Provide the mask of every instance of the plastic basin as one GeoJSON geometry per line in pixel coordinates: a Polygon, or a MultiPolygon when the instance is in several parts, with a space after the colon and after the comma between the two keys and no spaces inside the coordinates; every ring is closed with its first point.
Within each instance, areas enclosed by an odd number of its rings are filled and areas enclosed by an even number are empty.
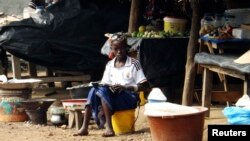
{"type": "Polygon", "coordinates": [[[70,107],[82,108],[86,106],[85,105],[87,101],[87,99],[64,99],[66,100],[61,100],[62,102],[63,107],[66,109],[70,107]]]}

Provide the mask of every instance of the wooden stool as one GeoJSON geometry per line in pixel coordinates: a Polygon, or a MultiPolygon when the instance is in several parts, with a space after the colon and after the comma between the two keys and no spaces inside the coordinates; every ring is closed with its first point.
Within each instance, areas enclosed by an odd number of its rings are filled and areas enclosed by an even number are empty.
{"type": "Polygon", "coordinates": [[[76,107],[69,107],[71,108],[67,108],[69,112],[68,128],[73,128],[74,124],[76,128],[78,130],[81,128],[83,120],[83,114],[85,113],[84,108],[76,107]]]}

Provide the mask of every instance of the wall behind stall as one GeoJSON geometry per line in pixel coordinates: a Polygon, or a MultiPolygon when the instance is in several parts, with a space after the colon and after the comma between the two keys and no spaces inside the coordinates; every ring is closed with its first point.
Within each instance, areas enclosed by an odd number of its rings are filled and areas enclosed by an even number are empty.
{"type": "Polygon", "coordinates": [[[4,12],[5,14],[10,15],[14,14],[15,15],[22,15],[23,9],[25,7],[29,4],[27,3],[31,0],[0,0],[0,12],[4,12]]]}

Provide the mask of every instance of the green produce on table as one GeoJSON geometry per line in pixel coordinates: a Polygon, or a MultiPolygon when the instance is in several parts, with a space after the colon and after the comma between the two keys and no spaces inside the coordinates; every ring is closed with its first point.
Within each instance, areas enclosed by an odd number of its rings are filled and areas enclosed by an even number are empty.
{"type": "Polygon", "coordinates": [[[142,32],[138,32],[137,37],[143,37],[144,33],[142,32]]]}
{"type": "Polygon", "coordinates": [[[149,25],[147,26],[146,27],[146,31],[152,31],[156,29],[154,26],[149,25]]]}
{"type": "Polygon", "coordinates": [[[138,38],[160,38],[175,37],[181,37],[188,36],[189,34],[189,32],[182,33],[182,32],[173,33],[173,32],[157,31],[152,30],[150,31],[145,30],[147,31],[143,32],[140,32],[136,31],[132,33],[131,32],[131,37],[138,38]]]}
{"type": "Polygon", "coordinates": [[[136,31],[132,33],[131,36],[132,37],[137,37],[138,32],[136,31]]]}

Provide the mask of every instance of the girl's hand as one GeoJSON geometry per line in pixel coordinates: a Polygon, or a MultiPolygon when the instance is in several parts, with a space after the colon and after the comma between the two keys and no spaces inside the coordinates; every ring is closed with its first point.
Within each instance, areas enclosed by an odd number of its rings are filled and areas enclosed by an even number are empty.
{"type": "Polygon", "coordinates": [[[116,84],[112,86],[111,86],[114,91],[120,93],[122,91],[126,90],[126,86],[120,85],[121,84],[116,84]]]}

